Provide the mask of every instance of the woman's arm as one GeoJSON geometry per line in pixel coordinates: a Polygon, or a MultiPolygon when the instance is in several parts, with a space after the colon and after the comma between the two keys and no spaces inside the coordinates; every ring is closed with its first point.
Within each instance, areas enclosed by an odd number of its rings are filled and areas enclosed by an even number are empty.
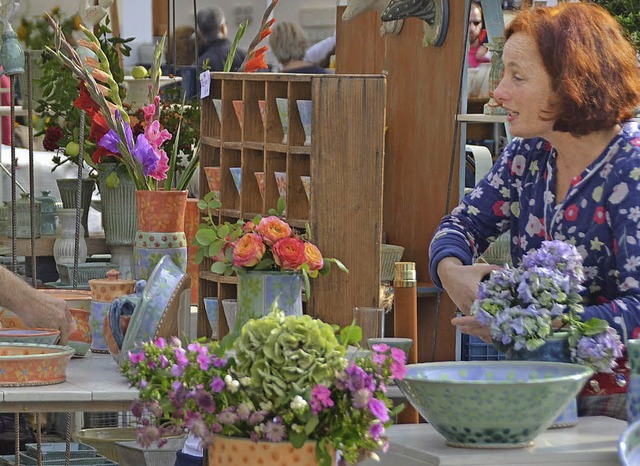
{"type": "Polygon", "coordinates": [[[71,323],[71,318],[66,301],[50,296],[31,287],[19,277],[4,267],[0,266],[0,306],[10,309],[21,318],[28,327],[37,327],[57,329],[61,331],[59,344],[66,344],[68,340],[69,330],[71,323]]]}

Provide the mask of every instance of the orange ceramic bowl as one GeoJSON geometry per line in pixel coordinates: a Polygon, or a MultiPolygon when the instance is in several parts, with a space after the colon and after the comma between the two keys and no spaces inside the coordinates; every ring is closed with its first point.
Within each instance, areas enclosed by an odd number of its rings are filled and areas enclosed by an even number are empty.
{"type": "Polygon", "coordinates": [[[50,289],[39,289],[39,291],[58,298],[66,300],[69,307],[79,308],[87,310],[91,310],[91,292],[87,290],[72,290],[50,289]]]}
{"type": "Polygon", "coordinates": [[[65,382],[67,365],[74,352],[73,348],[69,346],[44,345],[23,343],[0,343],[0,386],[26,386],[47,385],[65,382]]]}

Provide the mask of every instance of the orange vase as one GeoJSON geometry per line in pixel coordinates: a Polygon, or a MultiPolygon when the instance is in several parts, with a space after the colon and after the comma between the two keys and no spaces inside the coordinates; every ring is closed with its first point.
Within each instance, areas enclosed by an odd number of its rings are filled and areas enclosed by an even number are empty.
{"type": "Polygon", "coordinates": [[[191,198],[187,200],[184,229],[187,241],[187,271],[191,278],[191,304],[197,304],[198,300],[198,265],[195,260],[195,256],[198,249],[198,245],[193,245],[200,221],[200,212],[197,205],[199,199],[191,198]]]}
{"type": "Polygon", "coordinates": [[[316,441],[306,442],[300,449],[296,448],[289,442],[254,442],[250,439],[220,436],[216,436],[213,443],[208,450],[208,464],[219,466],[255,466],[259,465],[272,466],[317,466],[318,462],[316,454],[316,441]]]}
{"type": "Polygon", "coordinates": [[[184,232],[185,216],[188,191],[157,191],[137,190],[136,195],[136,205],[138,224],[134,245],[134,274],[136,279],[148,279],[159,260],[165,255],[169,255],[175,264],[185,272],[187,265],[187,240],[184,232]]]}

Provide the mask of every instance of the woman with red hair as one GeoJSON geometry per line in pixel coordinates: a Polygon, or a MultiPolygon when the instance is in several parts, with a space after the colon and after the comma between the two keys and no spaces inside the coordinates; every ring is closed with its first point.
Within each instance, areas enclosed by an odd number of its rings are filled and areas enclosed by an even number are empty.
{"type": "MultiPolygon", "coordinates": [[[[539,248],[544,240],[561,240],[574,244],[583,257],[585,280],[583,322],[594,316],[604,319],[626,340],[640,331],[640,131],[639,122],[632,119],[640,102],[640,76],[635,49],[625,38],[619,24],[605,9],[593,3],[566,3],[553,7],[524,10],[505,28],[504,75],[493,96],[506,111],[513,140],[487,175],[453,212],[442,220],[430,245],[430,270],[433,281],[446,290],[461,311],[467,314],[476,297],[480,280],[497,266],[472,263],[502,232],[509,232],[512,260],[517,265],[528,251],[539,248]]],[[[618,373],[600,374],[588,383],[579,401],[579,414],[604,415],[626,419],[625,401],[626,393],[625,363],[620,363],[618,373]]],[[[490,332],[471,315],[465,315],[452,320],[462,331],[490,341],[490,332]]]]}

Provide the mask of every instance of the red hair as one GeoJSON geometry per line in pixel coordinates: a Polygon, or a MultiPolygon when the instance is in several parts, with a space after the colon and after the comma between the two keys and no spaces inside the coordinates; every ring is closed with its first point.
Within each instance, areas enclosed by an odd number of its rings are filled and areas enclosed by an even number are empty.
{"type": "Polygon", "coordinates": [[[546,70],[550,77],[555,99],[550,111],[551,119],[556,121],[552,129],[580,135],[607,128],[635,116],[636,108],[640,102],[640,73],[636,51],[626,38],[620,24],[603,7],[590,3],[565,3],[557,6],[524,10],[506,27],[504,35],[507,40],[513,33],[520,32],[528,34],[534,39],[546,70]]]}

